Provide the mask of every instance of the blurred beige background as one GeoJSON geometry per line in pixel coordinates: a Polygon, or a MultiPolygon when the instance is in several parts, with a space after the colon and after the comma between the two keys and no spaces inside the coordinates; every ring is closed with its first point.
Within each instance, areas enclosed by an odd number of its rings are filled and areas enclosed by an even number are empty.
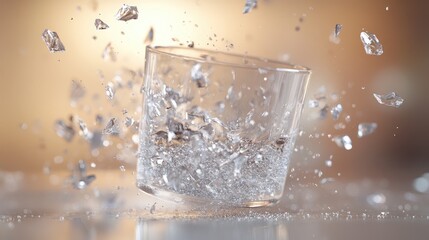
{"type": "MultiPolygon", "coordinates": [[[[176,37],[180,42],[195,41],[195,47],[206,48],[277,59],[284,59],[314,69],[308,93],[309,99],[321,85],[326,87],[328,93],[337,93],[344,108],[341,120],[348,114],[353,119],[344,130],[335,130],[333,119],[319,120],[312,117],[317,110],[305,108],[302,126],[305,133],[298,141],[297,146],[303,145],[305,150],[293,155],[293,164],[311,168],[322,168],[326,159],[333,154],[333,167],[324,170],[325,175],[336,175],[339,171],[342,178],[386,177],[390,179],[411,179],[429,170],[428,122],[429,84],[427,77],[429,62],[429,30],[426,25],[429,19],[426,9],[429,5],[424,1],[403,1],[399,0],[377,1],[260,0],[257,9],[246,15],[241,14],[245,1],[178,0],[126,1],[129,5],[136,5],[140,13],[138,20],[124,22],[115,20],[114,16],[124,1],[69,0],[65,1],[41,0],[1,0],[0,5],[1,26],[0,53],[1,106],[0,171],[39,171],[57,155],[67,155],[66,160],[72,162],[82,158],[91,160],[88,146],[76,139],[70,145],[54,133],[53,124],[56,119],[67,119],[70,114],[79,114],[87,117],[89,128],[95,124],[91,117],[96,111],[108,115],[116,111],[104,97],[104,89],[98,75],[100,69],[107,78],[112,78],[115,71],[125,67],[133,69],[144,67],[144,40],[150,27],[155,29],[154,45],[179,45],[171,39],[176,37]],[[72,79],[81,80],[87,91],[86,101],[92,109],[90,113],[71,107],[69,98],[72,79]],[[369,56],[365,54],[359,36],[362,29],[375,33],[382,43],[385,51],[382,56],[369,56]],[[50,53],[41,39],[42,31],[47,28],[57,31],[67,50],[62,53],[50,53]],[[406,102],[398,109],[379,105],[372,96],[372,92],[385,93],[395,90],[406,102]],[[327,138],[328,134],[349,134],[353,141],[353,150],[347,151],[339,148],[327,138]],[[357,139],[357,126],[358,122],[377,122],[379,126],[374,134],[362,139],[357,139]],[[119,58],[115,63],[102,61],[101,54],[104,48],[111,41],[119,58]],[[337,45],[330,42],[329,37],[336,23],[342,23],[341,43],[337,45]],[[100,18],[111,26],[108,30],[96,31],[93,23],[96,18],[100,18]],[[91,100],[92,94],[100,94],[100,101],[91,100]],[[225,41],[235,44],[233,49],[226,48],[225,41]],[[19,127],[23,122],[29,127],[25,131],[19,127]],[[314,138],[315,133],[325,133],[324,137],[314,138]]],[[[110,154],[98,156],[99,161],[111,162],[116,167],[110,154]]]]}

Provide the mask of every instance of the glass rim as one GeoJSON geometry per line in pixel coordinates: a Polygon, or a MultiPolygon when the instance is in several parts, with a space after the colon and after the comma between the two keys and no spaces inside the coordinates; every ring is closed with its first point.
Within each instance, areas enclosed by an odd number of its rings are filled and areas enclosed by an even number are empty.
{"type": "Polygon", "coordinates": [[[263,58],[257,57],[238,54],[230,53],[219,51],[210,50],[198,48],[194,48],[174,46],[146,46],[146,52],[165,55],[178,58],[181,58],[198,62],[205,62],[216,65],[225,66],[244,68],[257,70],[260,69],[277,72],[287,72],[296,73],[311,74],[311,69],[303,66],[292,64],[285,62],[279,61],[263,58]],[[172,50],[183,50],[190,51],[211,53],[214,55],[219,54],[231,57],[256,60],[265,63],[269,63],[278,65],[280,67],[273,67],[261,65],[249,65],[225,61],[211,60],[205,59],[201,57],[188,56],[186,55],[176,53],[172,50]],[[165,51],[170,50],[172,51],[165,51]]]}

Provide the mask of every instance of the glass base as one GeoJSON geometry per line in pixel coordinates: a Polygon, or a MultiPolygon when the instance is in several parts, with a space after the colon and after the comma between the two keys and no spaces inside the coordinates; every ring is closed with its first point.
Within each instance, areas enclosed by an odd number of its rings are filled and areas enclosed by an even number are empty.
{"type": "Polygon", "coordinates": [[[236,207],[253,208],[271,206],[277,204],[279,201],[279,199],[274,198],[272,199],[251,201],[247,201],[240,203],[230,202],[222,200],[216,200],[189,196],[168,191],[155,187],[149,185],[141,184],[137,183],[137,187],[144,192],[159,198],[163,200],[171,201],[178,204],[184,204],[189,206],[200,207],[209,205],[214,207],[229,208],[238,208],[236,207]]]}

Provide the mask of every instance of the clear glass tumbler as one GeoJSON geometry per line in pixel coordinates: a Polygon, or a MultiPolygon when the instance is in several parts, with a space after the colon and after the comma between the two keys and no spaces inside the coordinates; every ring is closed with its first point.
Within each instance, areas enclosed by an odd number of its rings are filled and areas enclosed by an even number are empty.
{"type": "Polygon", "coordinates": [[[144,191],[162,198],[185,203],[218,203],[223,205],[252,207],[269,205],[275,203],[281,198],[288,171],[290,156],[292,152],[310,73],[309,69],[280,62],[245,56],[190,48],[174,47],[147,47],[146,56],[143,110],[140,128],[140,146],[137,170],[137,186],[144,191]]]}

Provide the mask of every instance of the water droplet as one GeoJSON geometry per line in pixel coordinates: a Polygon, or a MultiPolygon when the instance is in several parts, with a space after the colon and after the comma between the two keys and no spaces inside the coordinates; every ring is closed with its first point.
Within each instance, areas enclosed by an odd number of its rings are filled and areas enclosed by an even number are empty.
{"type": "Polygon", "coordinates": [[[340,115],[343,110],[343,108],[341,104],[337,104],[336,106],[331,109],[331,114],[334,120],[338,120],[340,115]]]}
{"type": "Polygon", "coordinates": [[[368,195],[367,198],[367,202],[371,205],[373,206],[382,205],[386,203],[386,196],[384,194],[380,193],[373,193],[375,194],[368,195]]]}
{"type": "Polygon", "coordinates": [[[126,170],[125,166],[121,165],[119,168],[121,172],[125,172],[126,170]]]}
{"type": "Polygon", "coordinates": [[[332,160],[326,160],[325,163],[326,166],[328,167],[332,167],[332,160]]]}
{"type": "Polygon", "coordinates": [[[335,123],[334,128],[337,130],[345,129],[346,127],[346,125],[344,123],[340,122],[336,124],[335,123]]]}
{"type": "Polygon", "coordinates": [[[207,79],[208,74],[203,72],[202,69],[202,65],[199,63],[198,63],[194,65],[191,70],[191,76],[192,80],[196,82],[198,88],[203,88],[208,86],[208,77],[207,79]]]}
{"type": "Polygon", "coordinates": [[[413,181],[413,186],[416,191],[421,193],[425,193],[429,191],[429,173],[427,173],[422,176],[417,178],[413,181]]]}
{"type": "Polygon", "coordinates": [[[348,135],[343,135],[345,136],[337,136],[333,138],[333,140],[337,145],[339,147],[343,148],[347,150],[351,150],[352,148],[352,141],[348,135]]]}
{"type": "Polygon", "coordinates": [[[376,129],[378,125],[376,124],[378,123],[360,123],[358,126],[358,137],[360,138],[368,135],[373,133],[376,129]]]}
{"type": "Polygon", "coordinates": [[[317,100],[310,99],[308,102],[309,109],[310,108],[315,108],[319,107],[319,101],[317,100]]]}
{"type": "Polygon", "coordinates": [[[352,122],[351,121],[351,116],[349,115],[348,114],[345,118],[345,122],[348,123],[352,122]]]}

